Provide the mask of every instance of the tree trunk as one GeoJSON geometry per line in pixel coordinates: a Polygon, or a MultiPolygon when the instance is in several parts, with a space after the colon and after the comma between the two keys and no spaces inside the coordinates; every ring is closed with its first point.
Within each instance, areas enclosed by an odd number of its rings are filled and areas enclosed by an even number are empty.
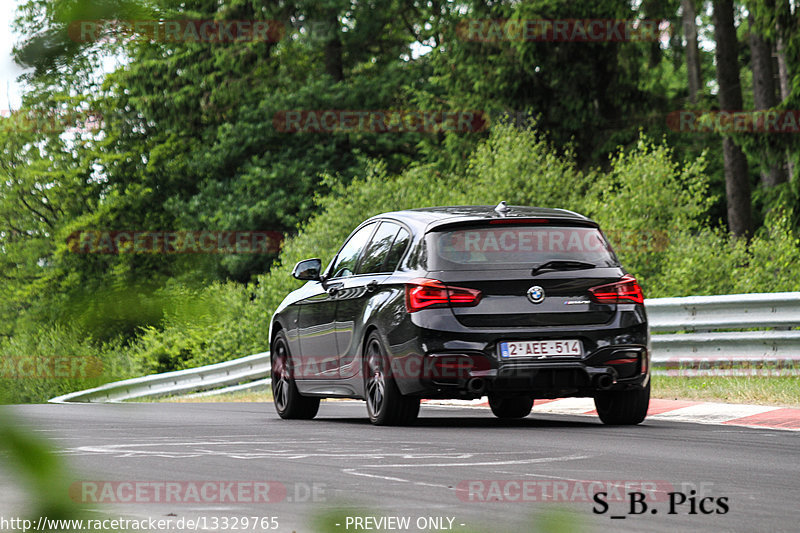
{"type": "MultiPolygon", "coordinates": [[[[717,76],[719,88],[719,102],[721,110],[732,111],[741,111],[743,106],[738,59],[738,44],[734,22],[734,9],[733,0],[713,0],[713,16],[716,47],[715,51],[717,76]]],[[[750,237],[753,231],[750,182],[747,159],[741,149],[727,136],[723,141],[724,168],[725,174],[728,223],[730,231],[737,236],[750,237]]]]}
{"type": "Polygon", "coordinates": [[[343,46],[340,34],[340,25],[336,11],[331,11],[326,14],[326,23],[328,32],[326,36],[324,51],[326,73],[330,75],[336,82],[344,81],[343,64],[343,46]]]}
{"type": "MultiPolygon", "coordinates": [[[[771,45],[757,32],[754,17],[751,12],[749,16],[749,43],[751,54],[751,66],[753,78],[753,91],[755,110],[768,110],[777,104],[775,82],[772,64],[771,45]]],[[[761,171],[761,180],[764,187],[773,187],[787,181],[786,170],[782,164],[774,163],[769,164],[770,159],[774,160],[774,150],[767,150],[762,159],[770,166],[761,171]]]]}
{"type": "Polygon", "coordinates": [[[325,64],[326,72],[337,82],[343,81],[344,77],[342,55],[343,47],[338,34],[327,42],[325,46],[325,64]]]}
{"type": "MultiPolygon", "coordinates": [[[[784,20],[792,20],[791,8],[786,0],[779,2],[777,9],[778,13],[776,27],[776,52],[778,68],[778,74],[780,94],[780,100],[783,101],[789,97],[791,90],[789,79],[789,72],[785,54],[784,34],[786,30],[784,26],[784,20]]],[[[786,157],[786,167],[788,175],[791,178],[794,174],[794,165],[790,151],[787,150],[786,157]]]]}
{"type": "Polygon", "coordinates": [[[757,31],[755,27],[754,17],[751,13],[749,16],[749,43],[751,54],[751,63],[753,75],[753,91],[755,107],[758,110],[768,109],[774,107],[777,103],[770,45],[757,31]]]}
{"type": "Polygon", "coordinates": [[[783,37],[778,36],[776,40],[778,70],[780,91],[782,100],[788,97],[790,93],[789,76],[787,64],[785,56],[785,47],[783,37]]]}
{"type": "MultiPolygon", "coordinates": [[[[781,100],[787,99],[791,91],[789,79],[789,74],[785,54],[784,32],[785,30],[781,21],[780,13],[776,25],[776,44],[779,82],[780,94],[781,100]]],[[[788,6],[780,6],[787,11],[790,10],[788,6]]]]}
{"type": "Polygon", "coordinates": [[[697,95],[700,90],[701,84],[701,74],[697,33],[695,0],[681,0],[683,27],[687,42],[686,51],[686,60],[688,76],[689,100],[692,104],[697,103],[697,95]]]}

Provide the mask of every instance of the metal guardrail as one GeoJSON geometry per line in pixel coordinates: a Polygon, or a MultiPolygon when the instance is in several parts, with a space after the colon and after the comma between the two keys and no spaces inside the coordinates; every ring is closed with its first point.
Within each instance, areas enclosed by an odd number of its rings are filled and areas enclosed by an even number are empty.
{"type": "Polygon", "coordinates": [[[218,389],[268,377],[271,369],[268,351],[238,359],[201,367],[147,376],[111,383],[95,388],[68,394],[49,400],[50,403],[103,402],[118,402],[140,398],[184,394],[198,391],[218,389]]]}
{"type": "Polygon", "coordinates": [[[651,332],[712,330],[742,328],[757,328],[800,327],[800,292],[784,292],[782,293],[750,294],[741,294],[717,296],[697,296],[674,298],[649,299],[645,301],[651,332]]]}
{"type": "Polygon", "coordinates": [[[652,299],[645,302],[650,326],[654,366],[665,368],[680,368],[707,369],[711,367],[740,366],[744,363],[763,368],[768,375],[773,369],[779,374],[795,369],[795,363],[800,362],[800,330],[792,329],[800,327],[800,291],[783,293],[749,294],[652,299]],[[758,331],[729,331],[746,329],[758,331]]]}
{"type": "MultiPolygon", "coordinates": [[[[708,375],[721,366],[734,366],[749,363],[763,368],[731,369],[729,375],[750,375],[754,374],[781,375],[795,372],[795,362],[800,363],[800,330],[787,329],[800,327],[800,292],[649,299],[645,301],[650,326],[653,355],[652,363],[659,373],[669,373],[680,367],[682,375],[708,375]],[[732,329],[756,329],[760,331],[719,331],[732,329]]],[[[52,399],[53,403],[91,402],[118,402],[132,399],[201,392],[194,396],[203,396],[245,390],[260,390],[269,386],[270,363],[268,351],[238,359],[203,367],[136,378],[109,384],[89,390],[72,393],[52,399]]]]}

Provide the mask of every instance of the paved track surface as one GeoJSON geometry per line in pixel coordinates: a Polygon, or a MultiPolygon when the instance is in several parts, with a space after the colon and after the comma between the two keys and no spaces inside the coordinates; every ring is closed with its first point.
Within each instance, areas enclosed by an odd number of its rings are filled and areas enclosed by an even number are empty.
{"type": "MultiPolygon", "coordinates": [[[[9,410],[34,432],[52,441],[80,481],[194,482],[271,480],[271,493],[281,502],[163,503],[147,501],[98,505],[97,517],[205,518],[209,531],[214,517],[263,516],[278,517],[279,531],[316,532],[374,531],[375,522],[347,523],[347,516],[409,517],[409,528],[386,527],[390,531],[535,531],[542,521],[557,514],[570,531],[797,531],[800,527],[800,433],[795,432],[654,420],[635,427],[607,427],[594,418],[535,413],[526,419],[510,422],[497,420],[485,409],[424,405],[418,425],[406,428],[373,428],[366,419],[363,402],[327,402],[314,421],[280,421],[270,403],[51,405],[15,406],[9,410]],[[594,514],[601,506],[583,495],[589,481],[600,481],[609,492],[607,513],[594,514]],[[691,514],[690,501],[676,507],[677,514],[669,514],[668,492],[696,490],[697,514],[691,514]],[[624,482],[632,493],[644,482],[648,512],[632,516],[624,482]],[[526,500],[539,499],[542,486],[548,495],[558,486],[560,502],[518,501],[523,485],[529,490],[526,500]],[[444,527],[424,527],[427,516],[440,519],[444,527]],[[700,513],[699,497],[711,497],[704,506],[711,514],[700,513]],[[718,498],[725,498],[729,510],[722,514],[718,498]],[[328,514],[345,507],[352,509],[335,516],[328,514]],[[622,495],[624,501],[613,501],[615,491],[622,495]]],[[[6,471],[0,478],[0,515],[18,515],[26,497],[6,471]]]]}

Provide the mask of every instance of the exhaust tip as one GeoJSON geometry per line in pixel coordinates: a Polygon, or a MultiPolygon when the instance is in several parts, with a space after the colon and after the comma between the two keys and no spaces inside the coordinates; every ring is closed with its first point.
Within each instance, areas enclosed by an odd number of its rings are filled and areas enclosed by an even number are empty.
{"type": "Polygon", "coordinates": [[[594,377],[594,383],[595,387],[602,390],[606,390],[612,387],[614,383],[614,381],[610,374],[600,374],[594,377]]]}
{"type": "Polygon", "coordinates": [[[471,378],[467,383],[467,389],[470,393],[479,394],[483,394],[486,388],[486,382],[481,378],[471,378]]]}

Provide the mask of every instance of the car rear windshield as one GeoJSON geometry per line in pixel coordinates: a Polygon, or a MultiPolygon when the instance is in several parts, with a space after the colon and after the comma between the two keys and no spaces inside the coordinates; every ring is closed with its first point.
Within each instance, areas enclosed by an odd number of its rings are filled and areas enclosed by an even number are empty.
{"type": "Polygon", "coordinates": [[[596,228],[588,227],[514,225],[463,227],[428,233],[426,242],[428,249],[428,266],[429,270],[526,268],[539,266],[552,261],[577,261],[589,263],[596,267],[618,267],[619,263],[613,251],[601,232],[596,228]]]}

